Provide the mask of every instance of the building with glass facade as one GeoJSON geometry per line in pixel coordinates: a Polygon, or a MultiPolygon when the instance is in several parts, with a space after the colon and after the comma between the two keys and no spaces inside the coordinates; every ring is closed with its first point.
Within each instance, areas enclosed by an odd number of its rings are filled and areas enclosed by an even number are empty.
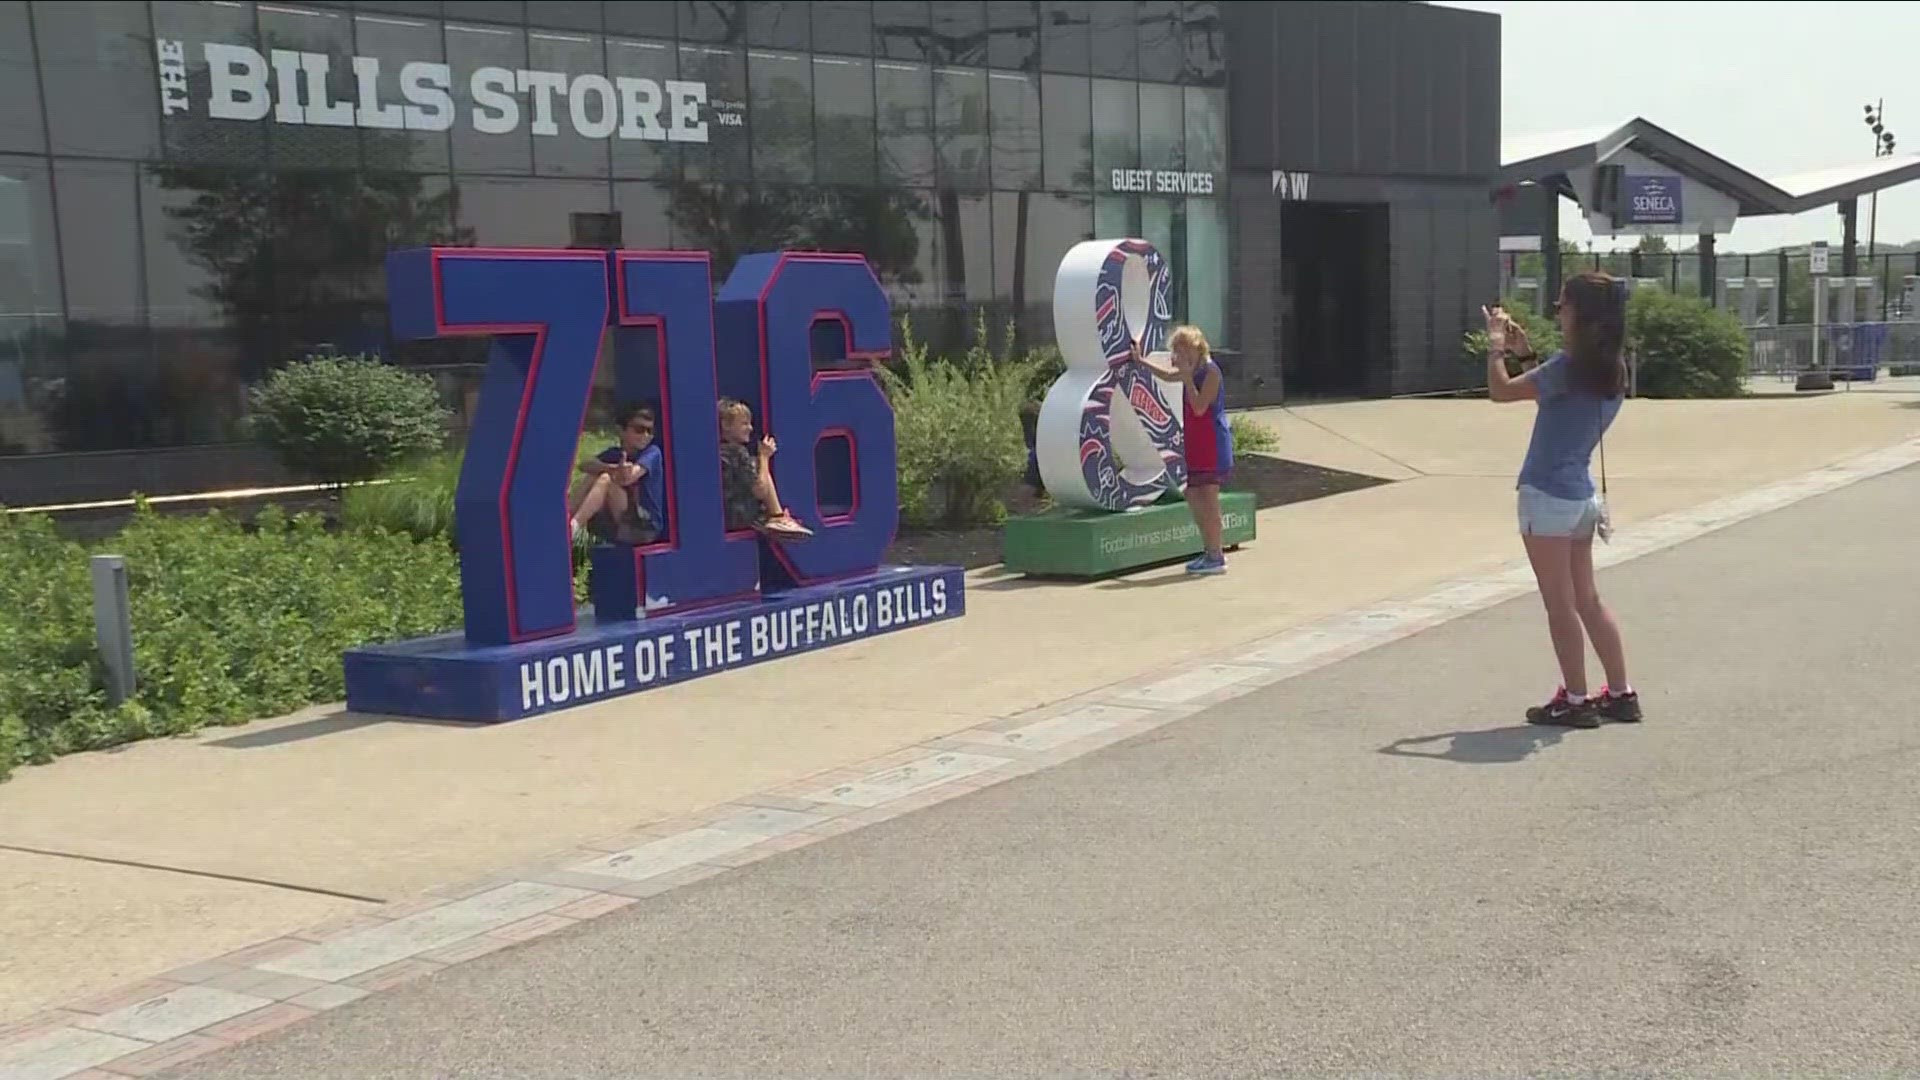
{"type": "Polygon", "coordinates": [[[1497,287],[1497,225],[1485,193],[1498,163],[1498,20],[1419,4],[1119,2],[463,0],[253,3],[234,0],[0,0],[0,504],[192,490],[277,479],[275,465],[241,439],[248,387],[273,366],[318,350],[373,351],[434,373],[458,412],[479,375],[472,342],[393,345],[387,335],[381,258],[392,247],[445,244],[706,249],[719,278],[742,252],[788,247],[863,251],[920,338],[962,346],[978,317],[1037,342],[1050,338],[1053,273],[1071,244],[1095,236],[1141,235],[1175,260],[1177,314],[1239,352],[1229,368],[1239,401],[1277,400],[1286,388],[1377,393],[1447,382],[1467,311],[1497,287]]]}

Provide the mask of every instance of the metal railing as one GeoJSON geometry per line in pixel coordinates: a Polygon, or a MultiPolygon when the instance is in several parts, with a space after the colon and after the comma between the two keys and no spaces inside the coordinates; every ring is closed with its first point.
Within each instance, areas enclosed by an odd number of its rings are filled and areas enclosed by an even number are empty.
{"type": "Polygon", "coordinates": [[[1809,324],[1746,327],[1750,346],[1749,373],[1752,377],[1772,377],[1784,380],[1815,372],[1826,373],[1836,380],[1873,381],[1882,369],[1920,368],[1920,321],[1860,322],[1827,325],[1819,328],[1819,350],[1816,358],[1816,328],[1809,324]]]}

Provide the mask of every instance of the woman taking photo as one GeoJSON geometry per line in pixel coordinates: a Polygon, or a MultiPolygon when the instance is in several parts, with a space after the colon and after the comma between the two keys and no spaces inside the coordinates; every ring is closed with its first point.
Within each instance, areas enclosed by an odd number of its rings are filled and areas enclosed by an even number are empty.
{"type": "Polygon", "coordinates": [[[1537,408],[1529,447],[1517,479],[1519,527],[1547,614],[1550,633],[1562,676],[1562,686],[1547,703],[1527,710],[1529,723],[1580,728],[1596,728],[1605,720],[1636,722],[1642,718],[1638,698],[1628,682],[1622,636],[1595,583],[1593,540],[1610,532],[1603,491],[1597,493],[1590,471],[1592,454],[1600,446],[1604,473],[1603,435],[1618,414],[1626,389],[1624,284],[1604,274],[1588,272],[1567,280],[1556,308],[1564,349],[1520,376],[1509,376],[1506,358],[1533,359],[1525,331],[1499,307],[1483,308],[1489,341],[1488,384],[1493,402],[1537,401],[1537,408]],[[1591,638],[1608,682],[1596,694],[1587,693],[1584,638],[1591,638]]]}

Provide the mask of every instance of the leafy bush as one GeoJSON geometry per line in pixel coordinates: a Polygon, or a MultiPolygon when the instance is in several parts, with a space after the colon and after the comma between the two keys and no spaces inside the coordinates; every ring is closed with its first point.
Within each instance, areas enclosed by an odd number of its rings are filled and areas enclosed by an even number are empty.
{"type": "Polygon", "coordinates": [[[1271,428],[1248,416],[1237,414],[1231,416],[1229,421],[1234,455],[1237,458],[1249,453],[1261,453],[1270,451],[1278,447],[1280,440],[1278,433],[1271,428]]]}
{"type": "Polygon", "coordinates": [[[1636,392],[1640,396],[1670,398],[1735,398],[1743,393],[1749,355],[1749,342],[1733,314],[1712,307],[1701,299],[1650,289],[1635,290],[1628,307],[1628,345],[1637,357],[1636,392]]]}
{"type": "Polygon", "coordinates": [[[449,418],[430,379],[365,357],[317,356],[275,371],[251,393],[254,436],[280,456],[290,471],[329,484],[338,485],[371,478],[400,461],[436,449],[443,443],[449,418]]]}
{"type": "Polygon", "coordinates": [[[1001,495],[1023,475],[1027,458],[1020,420],[1021,407],[1031,399],[1037,364],[1029,360],[999,359],[984,347],[984,334],[961,364],[930,357],[926,345],[914,339],[910,323],[903,325],[899,364],[881,370],[881,377],[895,414],[899,493],[902,519],[909,524],[955,528],[999,522],[1006,514],[1001,495]]]}
{"type": "Polygon", "coordinates": [[[339,700],[344,694],[341,653],[350,646],[439,632],[460,625],[461,603],[457,564],[444,547],[389,534],[329,534],[318,515],[293,518],[269,509],[250,530],[226,516],[162,517],[142,507],[125,531],[109,542],[88,546],[58,538],[45,515],[0,516],[0,557],[10,569],[0,580],[0,777],[15,764],[149,737],[277,715],[308,704],[339,700]],[[138,689],[132,701],[110,706],[96,665],[87,556],[103,549],[127,558],[138,689]]]}

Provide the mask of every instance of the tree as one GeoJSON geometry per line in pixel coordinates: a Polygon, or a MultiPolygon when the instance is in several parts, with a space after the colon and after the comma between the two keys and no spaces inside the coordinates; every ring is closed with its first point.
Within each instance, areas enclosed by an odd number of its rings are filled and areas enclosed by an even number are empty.
{"type": "Polygon", "coordinates": [[[1670,253],[1670,249],[1664,237],[1658,234],[1642,234],[1633,250],[1638,254],[1645,255],[1664,255],[1670,253]]]}

